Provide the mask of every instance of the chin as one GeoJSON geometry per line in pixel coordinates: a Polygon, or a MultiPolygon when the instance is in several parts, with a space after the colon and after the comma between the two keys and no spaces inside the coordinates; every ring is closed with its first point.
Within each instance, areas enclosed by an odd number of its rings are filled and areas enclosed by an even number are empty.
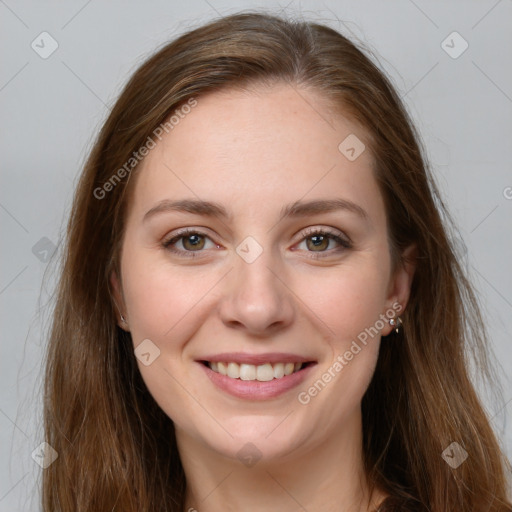
{"type": "Polygon", "coordinates": [[[230,421],[223,424],[233,437],[218,427],[213,433],[212,429],[199,433],[203,443],[208,445],[214,451],[230,459],[236,459],[251,468],[256,462],[261,466],[266,463],[271,464],[275,462],[281,462],[292,455],[298,450],[305,448],[308,440],[312,440],[312,432],[306,433],[304,426],[294,425],[290,418],[286,418],[287,413],[278,417],[274,416],[256,416],[250,415],[243,417],[237,417],[230,421]]]}

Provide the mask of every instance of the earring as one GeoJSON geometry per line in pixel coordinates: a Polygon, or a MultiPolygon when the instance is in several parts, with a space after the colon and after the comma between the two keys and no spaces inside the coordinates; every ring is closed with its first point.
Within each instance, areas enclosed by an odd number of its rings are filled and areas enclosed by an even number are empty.
{"type": "Polygon", "coordinates": [[[403,324],[402,320],[401,320],[400,316],[395,317],[397,318],[392,318],[389,320],[389,324],[395,327],[395,331],[398,334],[403,324]]]}
{"type": "Polygon", "coordinates": [[[120,316],[122,323],[127,324],[127,322],[124,316],[121,314],[120,316]]]}

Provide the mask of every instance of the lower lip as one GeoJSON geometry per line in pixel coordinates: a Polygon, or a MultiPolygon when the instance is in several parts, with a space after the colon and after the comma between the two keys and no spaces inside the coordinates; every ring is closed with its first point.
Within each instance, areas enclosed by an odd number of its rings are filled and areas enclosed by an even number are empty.
{"type": "Polygon", "coordinates": [[[219,388],[231,395],[240,398],[250,400],[263,400],[273,398],[281,395],[292,389],[302,383],[316,364],[311,364],[300,370],[287,376],[281,378],[263,382],[257,381],[247,381],[239,379],[230,378],[212,370],[206,365],[198,362],[212,382],[219,388]]]}

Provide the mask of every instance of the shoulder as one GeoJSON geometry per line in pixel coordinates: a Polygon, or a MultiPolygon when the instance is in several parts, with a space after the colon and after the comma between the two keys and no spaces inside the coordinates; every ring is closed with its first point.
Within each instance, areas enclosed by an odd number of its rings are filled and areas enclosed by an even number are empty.
{"type": "Polygon", "coordinates": [[[427,508],[416,500],[402,497],[391,496],[387,496],[379,505],[375,512],[428,512],[427,508]]]}

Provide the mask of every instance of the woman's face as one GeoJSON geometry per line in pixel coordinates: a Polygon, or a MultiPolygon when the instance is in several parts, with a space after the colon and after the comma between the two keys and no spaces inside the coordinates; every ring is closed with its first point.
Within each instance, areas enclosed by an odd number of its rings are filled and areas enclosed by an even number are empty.
{"type": "Polygon", "coordinates": [[[182,448],[193,442],[210,451],[233,457],[262,457],[267,460],[312,450],[343,433],[353,435],[360,430],[360,403],[376,366],[380,337],[392,331],[388,321],[407,300],[410,278],[404,269],[392,275],[384,203],[371,168],[371,154],[360,145],[366,136],[360,128],[336,114],[312,91],[280,85],[245,92],[229,90],[199,97],[197,105],[148,153],[138,173],[127,218],[121,258],[121,279],[113,278],[118,304],[128,322],[143,379],[155,400],[173,421],[182,448]]]}

